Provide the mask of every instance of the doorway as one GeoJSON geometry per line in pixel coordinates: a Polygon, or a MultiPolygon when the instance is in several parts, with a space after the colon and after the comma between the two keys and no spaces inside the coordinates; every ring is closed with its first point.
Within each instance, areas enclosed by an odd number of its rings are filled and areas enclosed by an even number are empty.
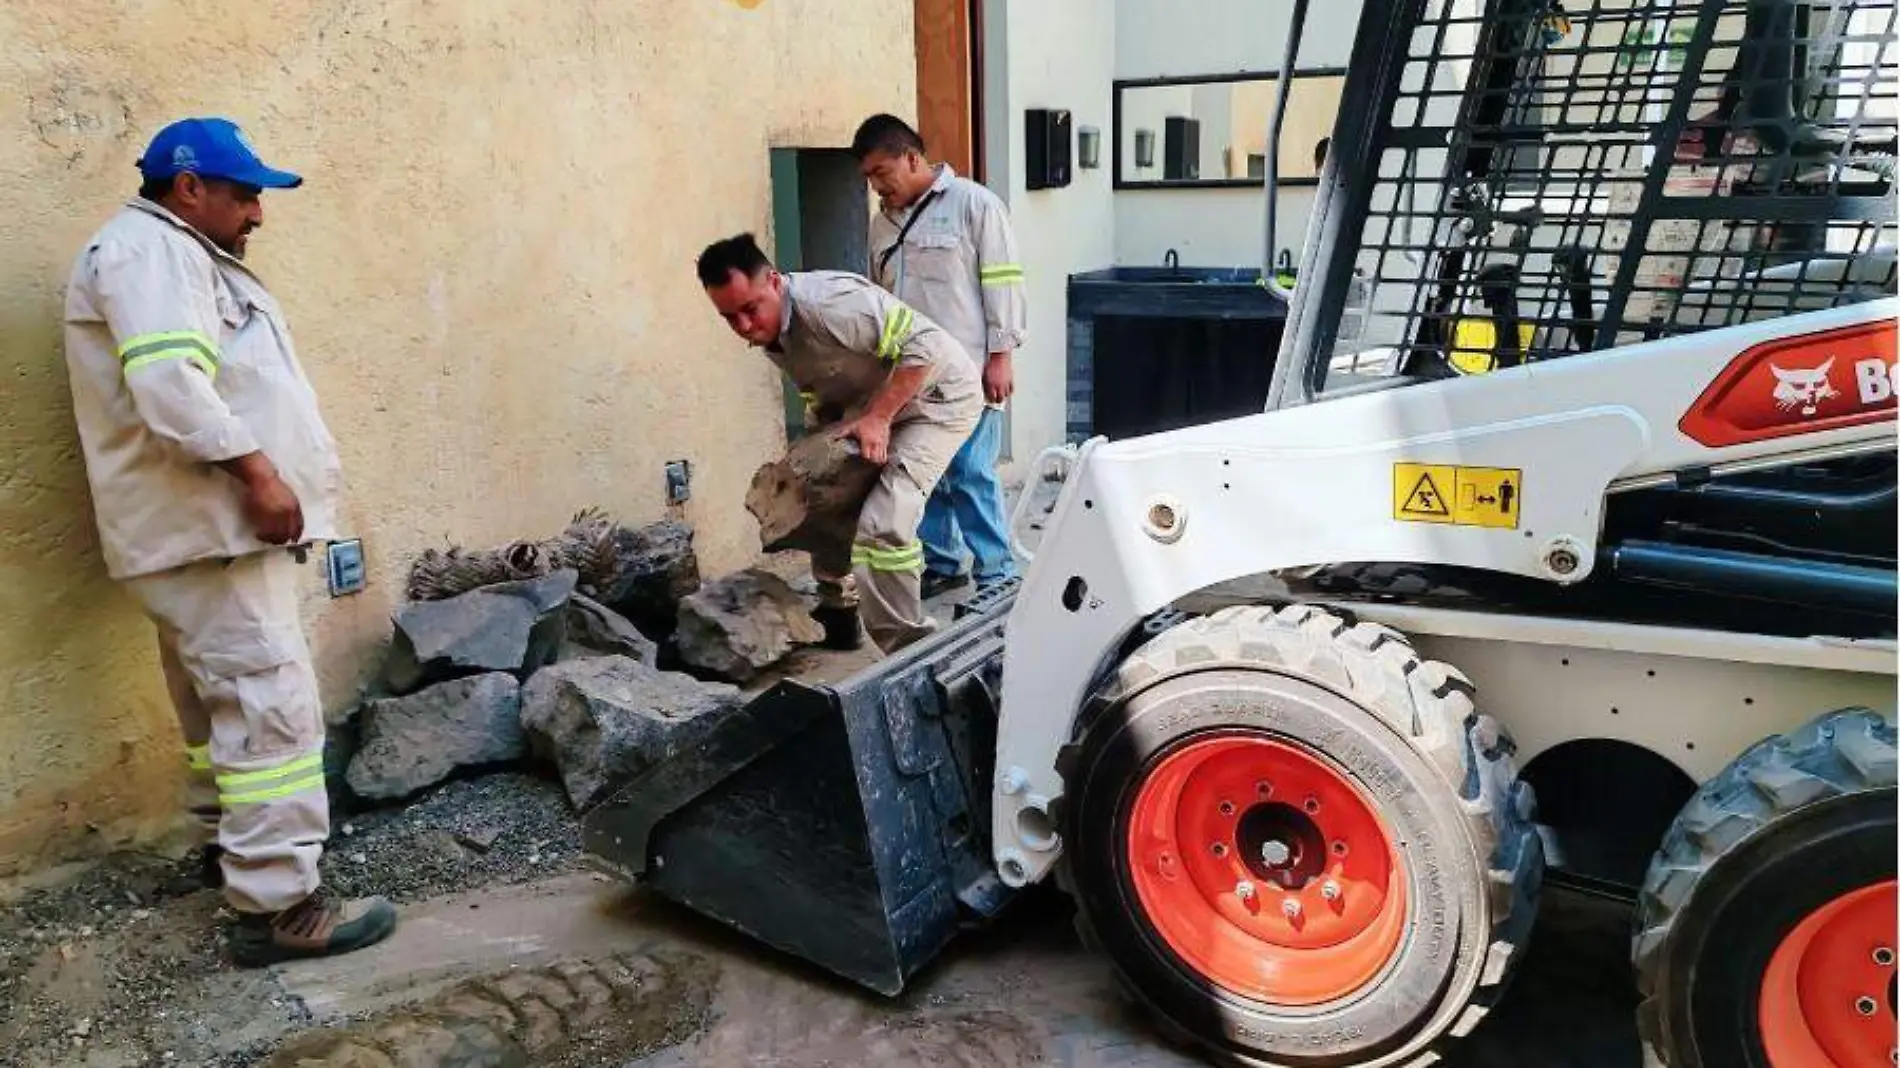
{"type": "MultiPolygon", "coordinates": [[[[848,149],[826,148],[772,148],[770,156],[774,244],[773,259],[780,271],[837,270],[869,274],[869,251],[867,217],[869,189],[848,149]]],[[[803,402],[789,380],[782,380],[788,440],[804,432],[803,402]]]]}

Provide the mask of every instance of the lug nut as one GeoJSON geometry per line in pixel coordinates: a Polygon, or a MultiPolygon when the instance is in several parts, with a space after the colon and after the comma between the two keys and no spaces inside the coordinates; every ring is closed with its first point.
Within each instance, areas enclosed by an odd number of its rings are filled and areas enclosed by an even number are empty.
{"type": "Polygon", "coordinates": [[[1256,786],[1257,795],[1263,799],[1269,797],[1272,793],[1272,787],[1270,783],[1265,781],[1259,781],[1256,786]]]}
{"type": "Polygon", "coordinates": [[[1235,812],[1235,805],[1230,801],[1223,800],[1219,803],[1218,810],[1222,816],[1232,816],[1235,812]]]}
{"type": "Polygon", "coordinates": [[[1215,842],[1211,848],[1212,854],[1216,857],[1225,857],[1228,851],[1226,844],[1219,842],[1215,842]]]}
{"type": "Polygon", "coordinates": [[[1336,882],[1332,880],[1327,880],[1322,886],[1321,890],[1322,896],[1326,901],[1331,902],[1337,901],[1341,897],[1341,892],[1340,888],[1336,882]]]}
{"type": "Polygon", "coordinates": [[[1262,860],[1271,867],[1279,867],[1285,865],[1290,860],[1291,854],[1290,848],[1282,841],[1275,839],[1270,839],[1262,844],[1261,851],[1262,860]]]}
{"type": "Polygon", "coordinates": [[[1873,952],[1873,959],[1876,964],[1883,967],[1892,967],[1895,961],[1895,954],[1893,949],[1886,947],[1877,947],[1873,952]]]}
{"type": "Polygon", "coordinates": [[[1304,806],[1305,811],[1309,814],[1317,813],[1320,809],[1320,802],[1316,797],[1310,796],[1305,799],[1304,806]]]}
{"type": "Polygon", "coordinates": [[[1855,1001],[1855,1009],[1861,1016],[1871,1016],[1877,1011],[1878,1005],[1873,997],[1862,996],[1855,1001]]]}
{"type": "Polygon", "coordinates": [[[1291,920],[1299,918],[1302,912],[1302,908],[1298,900],[1293,898],[1287,898],[1283,900],[1282,909],[1284,915],[1291,920]]]}
{"type": "Polygon", "coordinates": [[[1343,840],[1335,840],[1332,844],[1331,848],[1334,855],[1338,857],[1345,857],[1348,853],[1348,844],[1343,840]]]}
{"type": "Polygon", "coordinates": [[[1249,880],[1240,880],[1235,887],[1236,896],[1243,902],[1251,902],[1255,897],[1256,893],[1254,885],[1249,880]]]}

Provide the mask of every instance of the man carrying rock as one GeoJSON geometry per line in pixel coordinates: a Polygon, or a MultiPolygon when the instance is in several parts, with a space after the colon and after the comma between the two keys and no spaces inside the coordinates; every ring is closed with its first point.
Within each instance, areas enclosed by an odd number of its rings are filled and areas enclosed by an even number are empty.
{"type": "Polygon", "coordinates": [[[866,120],[855,133],[852,150],[863,175],[882,200],[869,228],[874,280],[949,331],[980,366],[986,404],[975,432],[958,452],[928,502],[920,528],[925,554],[922,588],[926,598],[969,583],[962,569],[963,548],[968,545],[978,591],[1015,576],[1002,485],[996,469],[1001,452],[1003,406],[1013,392],[1012,354],[1027,338],[1025,275],[1005,205],[990,189],[957,175],[947,163],[930,164],[921,135],[899,118],[881,113],[866,120]]]}
{"type": "Polygon", "coordinates": [[[238,918],[229,935],[232,957],[246,967],[346,952],[381,941],[396,925],[394,909],[379,898],[358,906],[333,902],[321,891],[318,861],[330,826],[323,760],[324,726],[316,679],[299,619],[297,563],[311,542],[332,539],[341,474],[335,447],[292,346],[282,313],[259,277],[242,263],[250,233],[262,224],[261,189],[298,187],[300,177],[264,166],[232,122],[194,117],[161,129],[139,162],[144,181],[138,193],[90,239],[73,266],[65,299],[65,349],[77,423],[108,574],[126,585],[156,625],[162,666],[187,747],[194,813],[218,841],[206,849],[208,882],[221,886],[238,918]]]}
{"type": "Polygon", "coordinates": [[[735,333],[763,351],[805,397],[814,429],[856,441],[863,458],[883,470],[860,508],[854,540],[812,552],[812,568],[822,602],[814,616],[825,626],[827,646],[849,648],[857,644],[859,614],[874,643],[887,655],[929,634],[935,626],[923,609],[919,585],[924,553],[916,533],[927,497],[978,421],[984,400],[975,364],[946,331],[861,275],[829,271],[779,273],[748,233],[709,245],[698,259],[697,274],[714,306],[735,333]]]}

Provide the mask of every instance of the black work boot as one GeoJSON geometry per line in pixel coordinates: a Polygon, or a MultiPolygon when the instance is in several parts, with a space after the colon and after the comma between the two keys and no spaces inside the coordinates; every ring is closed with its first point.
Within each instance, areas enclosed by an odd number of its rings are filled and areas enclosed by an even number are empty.
{"type": "Polygon", "coordinates": [[[924,600],[929,600],[947,592],[967,586],[970,582],[970,575],[962,573],[947,575],[927,571],[923,574],[920,584],[920,597],[924,600]]]}
{"type": "Polygon", "coordinates": [[[825,633],[821,644],[823,648],[840,651],[852,651],[861,647],[863,635],[856,607],[838,607],[821,605],[810,613],[812,619],[823,627],[825,633]]]}
{"type": "Polygon", "coordinates": [[[345,903],[333,902],[320,887],[304,900],[278,913],[242,914],[230,930],[229,945],[233,961],[242,967],[259,967],[297,959],[332,956],[355,951],[382,941],[393,932],[398,918],[395,908],[380,897],[345,903]]]}

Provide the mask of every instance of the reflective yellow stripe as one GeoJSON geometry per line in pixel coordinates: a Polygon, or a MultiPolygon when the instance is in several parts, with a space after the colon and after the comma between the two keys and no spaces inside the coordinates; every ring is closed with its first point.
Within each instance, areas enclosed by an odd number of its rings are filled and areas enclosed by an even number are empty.
{"type": "Polygon", "coordinates": [[[984,266],[979,271],[980,283],[985,286],[999,286],[1025,281],[1025,269],[1021,264],[1002,263],[984,266]]]}
{"type": "Polygon", "coordinates": [[[187,746],[185,751],[188,768],[194,771],[210,770],[211,764],[208,744],[195,746],[187,746]]]}
{"type": "Polygon", "coordinates": [[[324,784],[323,755],[320,750],[273,767],[254,771],[218,775],[216,779],[221,803],[226,806],[259,802],[292,795],[324,784]],[[258,787],[239,791],[238,787],[258,787]]]}
{"type": "Polygon", "coordinates": [[[896,572],[920,570],[923,564],[923,548],[921,543],[914,542],[902,547],[890,548],[864,543],[854,544],[852,552],[852,562],[854,566],[862,564],[875,571],[896,572]]]}
{"type": "Polygon", "coordinates": [[[815,406],[818,401],[817,393],[802,391],[798,395],[807,406],[815,406]]]}
{"type": "Polygon", "coordinates": [[[122,364],[122,373],[128,374],[141,367],[168,360],[182,359],[190,361],[211,377],[216,376],[220,357],[216,346],[208,337],[195,331],[153,333],[130,338],[120,346],[118,354],[122,364]]]}
{"type": "Polygon", "coordinates": [[[896,362],[901,351],[903,342],[909,333],[915,316],[909,307],[899,304],[887,319],[877,351],[878,357],[888,362],[896,362]]]}
{"type": "Polygon", "coordinates": [[[325,784],[325,776],[320,768],[302,778],[283,783],[279,786],[233,794],[220,792],[220,804],[225,807],[247,804],[252,804],[290,796],[313,789],[322,789],[325,784]]]}

